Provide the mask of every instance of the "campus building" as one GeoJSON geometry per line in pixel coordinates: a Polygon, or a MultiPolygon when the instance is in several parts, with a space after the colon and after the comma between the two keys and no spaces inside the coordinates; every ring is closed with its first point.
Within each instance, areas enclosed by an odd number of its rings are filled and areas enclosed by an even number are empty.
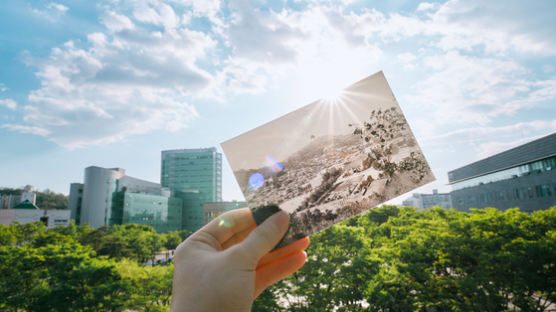
{"type": "Polygon", "coordinates": [[[173,196],[183,199],[184,209],[182,215],[182,223],[183,227],[191,231],[195,231],[201,228],[205,224],[204,219],[204,215],[203,204],[209,202],[218,202],[222,201],[222,155],[214,148],[187,149],[167,150],[161,152],[161,185],[172,190],[173,196]]]}
{"type": "Polygon", "coordinates": [[[416,207],[420,210],[426,209],[435,206],[439,206],[446,209],[448,208],[452,208],[451,197],[449,193],[438,193],[438,189],[434,189],[432,194],[413,193],[411,197],[403,201],[402,206],[411,206],[416,207]]]}
{"type": "Polygon", "coordinates": [[[495,207],[502,210],[517,207],[522,211],[529,212],[548,208],[556,205],[556,133],[547,136],[500,153],[448,172],[449,183],[452,187],[451,197],[454,208],[463,211],[467,211],[471,208],[495,207]]]}
{"type": "Polygon", "coordinates": [[[153,226],[159,232],[166,232],[174,230],[179,230],[183,227],[181,222],[183,206],[181,199],[172,197],[169,189],[161,187],[160,184],[135,178],[125,175],[125,170],[120,168],[105,168],[94,166],[85,168],[84,183],[72,183],[70,187],[69,208],[73,217],[79,225],[87,223],[92,227],[96,228],[107,225],[133,223],[153,226]]]}
{"type": "Polygon", "coordinates": [[[161,165],[161,184],[147,181],[127,176],[124,169],[118,168],[104,168],[93,166],[85,168],[84,183],[72,183],[70,187],[69,206],[72,218],[76,220],[77,224],[88,224],[95,228],[107,225],[134,223],[153,226],[157,232],[166,232],[174,230],[186,229],[192,231],[198,230],[205,224],[203,204],[207,202],[216,202],[221,201],[222,186],[221,177],[222,156],[214,147],[205,149],[187,149],[163,151],[161,165]]]}
{"type": "Polygon", "coordinates": [[[51,210],[40,209],[33,203],[29,200],[35,198],[32,196],[27,198],[22,202],[9,209],[0,209],[0,225],[8,225],[14,222],[27,223],[40,221],[44,223],[46,227],[52,227],[60,225],[69,225],[70,221],[70,210],[65,210],[49,209],[51,210]]]}

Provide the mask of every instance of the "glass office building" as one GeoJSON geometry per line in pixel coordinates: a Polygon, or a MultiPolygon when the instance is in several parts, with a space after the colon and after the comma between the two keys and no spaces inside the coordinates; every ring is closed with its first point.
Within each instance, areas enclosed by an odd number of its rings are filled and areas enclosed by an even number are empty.
{"type": "Polygon", "coordinates": [[[176,231],[182,229],[182,200],[178,198],[159,195],[136,193],[124,192],[122,206],[122,220],[120,224],[134,223],[135,224],[143,224],[151,226],[159,233],[165,233],[171,231],[176,231]]]}
{"type": "Polygon", "coordinates": [[[172,190],[174,196],[182,199],[183,203],[182,222],[182,227],[192,231],[196,231],[204,225],[204,221],[203,204],[207,202],[218,202],[222,201],[222,154],[217,152],[216,148],[203,148],[199,149],[183,149],[162,151],[161,160],[161,185],[172,190]]]}
{"type": "Polygon", "coordinates": [[[518,207],[523,211],[530,212],[536,210],[545,209],[556,205],[556,133],[539,139],[484,159],[449,172],[448,176],[452,189],[451,195],[454,208],[464,211],[474,208],[494,207],[504,210],[510,208],[518,207]]]}

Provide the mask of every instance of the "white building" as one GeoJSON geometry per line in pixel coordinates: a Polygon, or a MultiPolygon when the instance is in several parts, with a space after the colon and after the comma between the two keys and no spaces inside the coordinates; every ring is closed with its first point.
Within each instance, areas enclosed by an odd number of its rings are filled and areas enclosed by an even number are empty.
{"type": "Polygon", "coordinates": [[[70,221],[70,210],[49,210],[39,209],[36,207],[31,209],[27,208],[0,209],[0,225],[9,225],[16,221],[24,224],[27,223],[39,221],[43,222],[48,227],[52,227],[60,225],[69,225],[70,221]]]}
{"type": "Polygon", "coordinates": [[[439,206],[443,208],[452,208],[451,197],[449,193],[438,193],[438,189],[434,189],[433,194],[429,194],[413,193],[411,197],[403,201],[402,206],[412,206],[416,207],[420,210],[426,209],[435,206],[439,206]]]}

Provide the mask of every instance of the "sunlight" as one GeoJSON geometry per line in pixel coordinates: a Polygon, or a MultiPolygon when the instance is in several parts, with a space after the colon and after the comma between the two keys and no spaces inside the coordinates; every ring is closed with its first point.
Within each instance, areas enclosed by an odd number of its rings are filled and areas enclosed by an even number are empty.
{"type": "Polygon", "coordinates": [[[324,89],[322,100],[328,103],[332,104],[336,104],[340,102],[344,94],[344,90],[339,88],[328,88],[324,89]]]}

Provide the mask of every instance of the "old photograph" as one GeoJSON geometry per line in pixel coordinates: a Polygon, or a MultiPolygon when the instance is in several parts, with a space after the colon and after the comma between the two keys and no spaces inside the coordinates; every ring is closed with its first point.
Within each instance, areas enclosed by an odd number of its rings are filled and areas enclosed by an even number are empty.
{"type": "Polygon", "coordinates": [[[222,147],[248,204],[253,211],[260,209],[279,209],[289,212],[291,219],[290,229],[278,247],[283,246],[297,239],[314,233],[434,180],[431,170],[382,72],[378,72],[346,88],[336,98],[322,99],[302,107],[288,114],[222,143],[222,147]]]}

